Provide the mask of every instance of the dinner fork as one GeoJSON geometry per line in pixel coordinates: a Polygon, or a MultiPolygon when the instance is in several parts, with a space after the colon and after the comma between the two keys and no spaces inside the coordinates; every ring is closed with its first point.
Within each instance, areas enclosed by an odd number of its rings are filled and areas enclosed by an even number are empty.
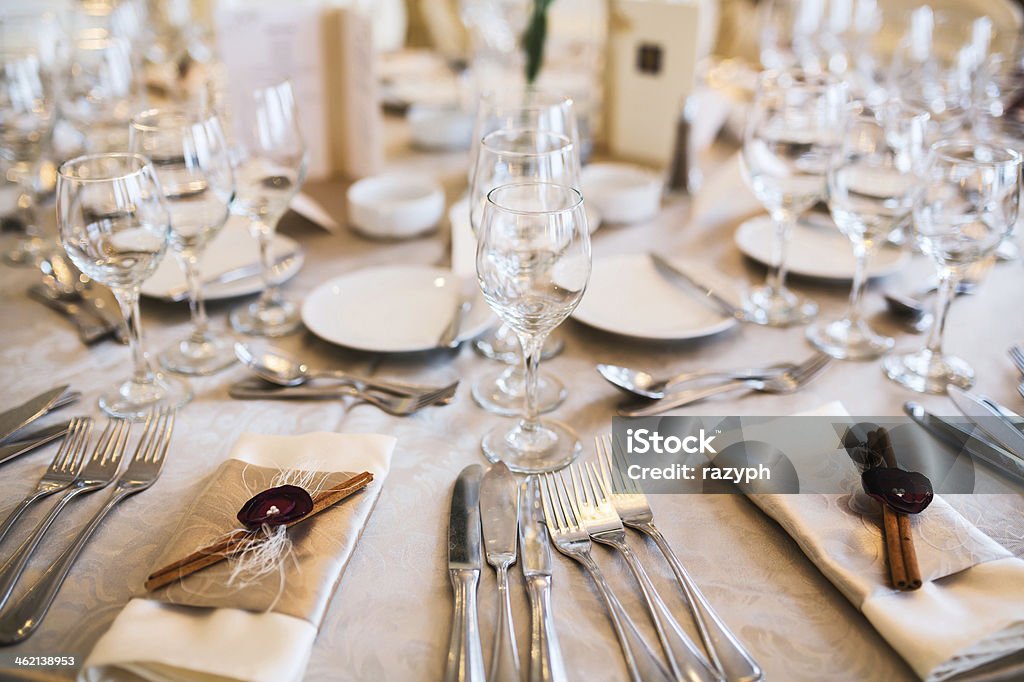
{"type": "Polygon", "coordinates": [[[621,554],[639,585],[660,643],[676,679],[697,681],[720,680],[720,676],[710,665],[678,623],[660,596],[641,563],[626,541],[624,527],[610,501],[610,494],[592,462],[570,465],[569,472],[576,509],[580,510],[582,525],[593,540],[612,547],[621,554]]]}
{"type": "Polygon", "coordinates": [[[635,682],[655,682],[673,680],[672,675],[663,665],[640,634],[609,586],[591,554],[591,539],[582,525],[580,512],[576,507],[561,475],[548,473],[542,475],[541,494],[546,523],[551,540],[559,552],[581,564],[589,573],[605,603],[626,662],[630,677],[635,682]]]}
{"type": "Polygon", "coordinates": [[[653,515],[646,497],[635,481],[622,475],[627,466],[620,453],[615,450],[609,435],[597,439],[597,450],[602,478],[610,492],[611,503],[624,525],[642,532],[653,540],[667,560],[683,593],[711,662],[729,682],[755,682],[763,679],[763,671],[721,619],[701,592],[653,521],[653,515]]]}
{"type": "Polygon", "coordinates": [[[24,571],[29,559],[45,533],[68,503],[77,496],[99,490],[109,485],[113,480],[117,472],[130,430],[130,423],[123,419],[111,419],[100,436],[92,455],[49,513],[37,526],[30,537],[0,569],[0,610],[6,604],[16,583],[24,571]]]}
{"type": "Polygon", "coordinates": [[[1021,346],[1014,344],[1009,350],[1010,357],[1018,372],[1024,375],[1024,350],[1021,346]]]}
{"type": "Polygon", "coordinates": [[[55,597],[84,546],[109,512],[118,504],[127,497],[147,489],[156,481],[162,471],[174,426],[175,412],[172,408],[162,408],[148,415],[142,436],[126,469],[117,481],[111,497],[78,534],[74,541],[27,591],[10,612],[4,613],[0,608],[0,644],[12,644],[27,638],[36,629],[47,613],[55,597]]]}
{"type": "Polygon", "coordinates": [[[771,393],[787,393],[795,391],[802,387],[815,377],[831,362],[832,358],[824,353],[818,353],[793,368],[775,376],[731,381],[706,387],[676,392],[658,401],[638,407],[622,407],[617,412],[622,416],[634,417],[653,416],[712,396],[742,388],[746,388],[753,391],[771,393]]]}
{"type": "Polygon", "coordinates": [[[80,470],[87,443],[93,424],[93,419],[85,417],[76,417],[71,420],[66,434],[53,460],[33,491],[18,504],[0,527],[0,543],[4,538],[12,526],[30,506],[42,498],[66,489],[73,483],[80,470]]]}
{"type": "Polygon", "coordinates": [[[425,407],[436,404],[447,404],[456,393],[458,382],[445,387],[410,396],[392,396],[369,390],[360,390],[355,387],[346,385],[326,387],[293,387],[267,388],[263,386],[256,387],[246,382],[240,382],[229,387],[229,396],[238,399],[336,399],[347,396],[353,397],[360,401],[366,402],[394,416],[407,416],[425,407]]]}

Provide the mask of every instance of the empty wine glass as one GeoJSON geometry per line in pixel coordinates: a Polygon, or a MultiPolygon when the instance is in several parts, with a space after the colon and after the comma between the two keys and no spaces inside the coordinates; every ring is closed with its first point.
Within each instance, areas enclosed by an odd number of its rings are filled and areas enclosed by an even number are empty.
{"type": "Polygon", "coordinates": [[[234,196],[235,184],[228,151],[218,117],[208,112],[177,108],[147,110],[132,119],[129,135],[130,149],[150,158],[158,176],[171,217],[170,246],[185,274],[193,329],[191,334],[161,354],[161,364],[169,370],[184,374],[199,375],[211,374],[233,363],[235,359],[232,341],[211,333],[203,299],[199,263],[202,253],[226,222],[234,196]]]}
{"type": "MultiPolygon", "coordinates": [[[[549,182],[578,189],[580,181],[579,161],[575,146],[569,138],[558,134],[530,129],[502,129],[490,133],[481,140],[469,195],[470,221],[475,232],[479,234],[489,192],[499,186],[529,181],[549,182]]],[[[482,408],[497,414],[513,416],[521,414],[525,391],[525,377],[522,367],[522,350],[516,339],[515,352],[511,353],[515,361],[503,368],[489,371],[479,377],[471,388],[474,399],[482,408]]],[[[545,373],[539,376],[537,383],[537,406],[542,413],[553,410],[564,401],[566,394],[565,386],[555,377],[545,373]]],[[[507,335],[516,335],[507,324],[507,335]]]]}
{"type": "Polygon", "coordinates": [[[237,196],[232,209],[250,220],[250,231],[259,243],[264,289],[258,301],[231,313],[231,322],[236,331],[259,336],[278,336],[293,332],[301,322],[298,305],[281,295],[274,273],[274,256],[271,246],[277,224],[305,179],[307,164],[306,148],[300,129],[291,84],[284,82],[255,89],[246,103],[232,110],[232,139],[237,196]]]}
{"type": "Polygon", "coordinates": [[[61,112],[83,136],[86,149],[91,152],[126,150],[128,125],[132,115],[142,108],[143,97],[140,89],[130,40],[109,34],[105,29],[88,29],[77,33],[71,41],[69,63],[62,84],[61,112]]]}
{"type": "Polygon", "coordinates": [[[934,322],[925,348],[915,353],[891,356],[884,361],[884,369],[892,380],[918,392],[944,393],[948,384],[969,388],[975,379],[972,368],[963,360],[943,353],[944,332],[950,305],[958,285],[969,266],[993,259],[998,246],[1010,234],[1017,219],[1020,195],[1021,155],[1014,150],[976,141],[943,141],[933,145],[922,185],[922,195],[915,205],[913,227],[916,239],[922,250],[937,266],[939,278],[939,289],[934,322]]]}
{"type": "Polygon", "coordinates": [[[848,311],[841,319],[826,323],[818,322],[807,329],[807,338],[820,350],[836,358],[857,360],[877,357],[893,347],[895,340],[872,330],[862,316],[862,301],[867,282],[867,264],[872,253],[911,212],[927,156],[926,133],[927,115],[893,104],[874,113],[866,112],[852,119],[845,133],[840,151],[836,154],[827,174],[828,206],[838,229],[852,242],[856,266],[848,311]]]}
{"type": "Polygon", "coordinates": [[[57,215],[62,244],[70,258],[83,273],[113,290],[128,326],[135,370],[131,378],[101,395],[99,405],[108,415],[141,420],[156,406],[180,407],[191,399],[192,392],[186,383],[154,372],[143,345],[139,309],[139,287],[154,271],[166,252],[170,231],[170,216],[155,172],[148,158],[132,153],[106,153],[81,156],[66,162],[59,168],[57,183],[57,215]]]}
{"type": "Polygon", "coordinates": [[[786,266],[785,253],[790,231],[800,214],[825,196],[825,175],[832,153],[838,148],[846,115],[847,97],[845,85],[830,75],[812,75],[799,70],[765,72],[761,74],[746,130],[742,155],[744,176],[753,193],[769,212],[776,227],[775,245],[766,284],[751,291],[744,302],[747,320],[763,325],[784,326],[807,322],[815,316],[818,305],[800,299],[785,287],[786,266]]]}
{"type": "Polygon", "coordinates": [[[513,471],[531,473],[556,470],[569,464],[581,449],[578,437],[566,424],[537,418],[537,379],[541,348],[545,337],[568,317],[582,298],[591,271],[591,246],[582,197],[577,189],[544,182],[527,182],[498,187],[489,192],[479,233],[477,253],[477,277],[485,300],[516,333],[525,352],[526,390],[523,416],[513,427],[498,426],[483,436],[482,449],[488,460],[505,462],[513,471]]]}

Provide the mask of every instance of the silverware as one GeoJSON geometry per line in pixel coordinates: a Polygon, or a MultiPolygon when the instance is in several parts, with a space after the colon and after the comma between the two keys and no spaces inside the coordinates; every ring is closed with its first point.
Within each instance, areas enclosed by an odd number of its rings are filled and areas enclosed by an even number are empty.
{"type": "Polygon", "coordinates": [[[349,396],[373,405],[394,416],[406,416],[428,406],[448,404],[455,395],[458,383],[418,395],[410,396],[394,396],[376,392],[372,389],[361,391],[352,386],[344,385],[327,388],[297,387],[291,388],[265,385],[265,382],[255,386],[251,381],[241,381],[229,387],[229,395],[234,399],[338,399],[349,396]]]}
{"type": "Polygon", "coordinates": [[[735,370],[731,371],[713,370],[697,370],[678,374],[669,378],[657,379],[645,371],[607,364],[597,364],[596,369],[606,381],[628,393],[647,399],[657,400],[665,397],[667,388],[683,383],[699,380],[743,380],[760,379],[778,374],[796,367],[795,363],[781,363],[767,367],[735,370]]]}
{"type": "MultiPolygon", "coordinates": [[[[214,287],[219,285],[237,282],[241,280],[261,276],[263,268],[262,263],[257,262],[231,269],[212,277],[205,279],[200,283],[202,287],[214,287]]],[[[282,255],[271,264],[271,279],[275,279],[286,270],[290,269],[296,260],[303,257],[303,250],[299,248],[282,255]]],[[[162,298],[174,302],[179,302],[188,298],[189,293],[187,285],[171,288],[162,298]]]]}
{"type": "Polygon", "coordinates": [[[974,431],[968,431],[959,425],[927,412],[919,403],[909,401],[904,404],[904,411],[918,424],[935,437],[952,446],[963,450],[973,457],[981,460],[1002,472],[1024,483],[1024,460],[978,433],[980,427],[974,431]]]}
{"type": "Polygon", "coordinates": [[[636,417],[657,415],[668,410],[684,406],[705,398],[739,389],[750,391],[773,393],[788,393],[797,390],[805,385],[827,367],[832,358],[822,353],[817,353],[794,368],[778,375],[759,379],[736,380],[701,388],[686,390],[671,394],[656,402],[635,407],[627,406],[619,408],[618,414],[622,416],[636,417]]]}
{"type": "Polygon", "coordinates": [[[62,299],[58,297],[42,285],[33,285],[28,290],[29,297],[45,305],[69,319],[75,327],[82,342],[87,345],[91,345],[100,341],[112,334],[113,330],[103,325],[79,303],[62,299]]]}
{"type": "Polygon", "coordinates": [[[36,430],[8,444],[0,445],[0,465],[47,444],[63,436],[68,430],[70,422],[63,422],[36,430]]]}
{"type": "Polygon", "coordinates": [[[454,593],[454,601],[450,643],[444,680],[448,682],[482,682],[485,677],[477,610],[477,590],[482,565],[479,497],[482,468],[478,465],[471,465],[462,470],[455,483],[452,495],[448,531],[449,575],[454,593]]]}
{"type": "Polygon", "coordinates": [[[438,340],[438,346],[442,348],[459,348],[460,342],[459,335],[464,321],[471,307],[472,301],[460,297],[449,321],[438,340]]]}
{"type": "Polygon", "coordinates": [[[567,682],[568,678],[555,629],[551,603],[551,559],[549,539],[544,519],[538,479],[530,475],[521,487],[519,533],[521,552],[521,565],[531,606],[531,640],[528,682],[567,682]]]}
{"type": "Polygon", "coordinates": [[[129,343],[129,334],[117,300],[109,288],[95,282],[81,271],[71,262],[58,253],[54,253],[41,262],[45,274],[52,275],[62,293],[71,298],[77,297],[89,312],[106,327],[112,330],[117,341],[123,344],[129,343]],[[49,274],[45,268],[48,264],[49,274]]]}
{"type": "Polygon", "coordinates": [[[655,682],[672,680],[673,676],[663,665],[640,634],[609,586],[591,554],[591,538],[582,526],[581,515],[561,475],[543,473],[540,483],[542,501],[546,523],[552,542],[559,552],[579,563],[588,572],[603,599],[624,656],[630,679],[634,682],[655,682]]]}
{"type": "Polygon", "coordinates": [[[1024,349],[1015,344],[1009,350],[1009,354],[1018,372],[1024,377],[1024,349]]]}
{"type": "MultiPolygon", "coordinates": [[[[890,312],[898,317],[906,319],[916,332],[926,331],[932,324],[934,317],[931,312],[931,307],[925,300],[937,291],[938,285],[934,284],[911,294],[904,294],[893,291],[883,292],[883,297],[890,312]]],[[[964,279],[957,284],[956,295],[973,294],[977,287],[977,282],[973,279],[964,279]]]]}
{"type": "Polygon", "coordinates": [[[17,520],[31,505],[43,498],[66,489],[75,481],[80,469],[93,423],[92,418],[75,417],[70,422],[67,435],[62,442],[50,465],[37,484],[35,490],[23,499],[12,511],[0,526],[0,543],[17,520]]]}
{"type": "Polygon", "coordinates": [[[486,562],[496,569],[498,594],[498,619],[495,629],[491,663],[487,678],[493,682],[520,682],[518,651],[512,626],[512,618],[508,579],[508,568],[516,562],[519,500],[519,488],[515,477],[504,463],[499,462],[492,465],[483,477],[480,486],[480,511],[486,562]]]}
{"type": "Polygon", "coordinates": [[[699,681],[716,681],[721,679],[720,675],[713,669],[678,623],[660,596],[641,563],[626,541],[624,526],[611,504],[609,491],[592,462],[570,464],[569,475],[572,486],[571,495],[583,526],[593,540],[611,547],[621,554],[639,586],[665,656],[676,679],[699,681]]]}
{"type": "Polygon", "coordinates": [[[174,426],[175,413],[173,409],[163,408],[147,418],[142,436],[126,469],[117,481],[112,495],[80,532],[72,543],[29,589],[9,612],[0,611],[0,644],[12,644],[23,640],[33,633],[47,613],[56,595],[81,551],[108,513],[118,504],[127,497],[147,489],[156,481],[162,471],[174,426]]]}
{"type": "Polygon", "coordinates": [[[708,303],[710,307],[727,317],[735,318],[744,321],[746,317],[744,312],[726,300],[707,285],[700,282],[687,273],[676,267],[666,259],[658,254],[652,252],[648,254],[657,271],[668,281],[685,290],[698,294],[701,300],[708,303]]]}
{"type": "Polygon", "coordinates": [[[597,441],[597,452],[603,480],[610,491],[611,503],[625,526],[638,530],[653,540],[669,564],[683,593],[711,662],[728,682],[755,682],[764,679],[763,672],[751,655],[713,609],[653,521],[653,513],[644,494],[634,481],[622,475],[626,468],[622,455],[613,448],[610,436],[605,435],[597,441]]]}
{"type": "Polygon", "coordinates": [[[1006,415],[1014,413],[984,396],[977,396],[956,386],[951,385],[946,388],[949,395],[954,404],[962,413],[973,421],[990,437],[1005,449],[1019,457],[1024,458],[1024,435],[1010,420],[1006,415]]]}
{"type": "Polygon", "coordinates": [[[17,431],[38,419],[52,409],[63,397],[69,388],[66,384],[44,392],[28,400],[22,404],[0,414],[0,442],[7,440],[17,431]]]}

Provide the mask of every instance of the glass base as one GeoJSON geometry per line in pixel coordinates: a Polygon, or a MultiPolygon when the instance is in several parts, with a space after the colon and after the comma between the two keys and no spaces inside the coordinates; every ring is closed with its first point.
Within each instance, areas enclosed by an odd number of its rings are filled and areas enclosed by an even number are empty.
{"type": "Polygon", "coordinates": [[[145,419],[151,410],[158,407],[167,407],[178,408],[188,403],[193,397],[192,390],[186,382],[159,374],[156,374],[151,382],[140,383],[130,380],[121,384],[111,391],[102,395],[98,402],[101,409],[110,416],[137,421],[145,419]]]}
{"type": "Polygon", "coordinates": [[[845,318],[827,323],[817,323],[808,328],[806,335],[811,344],[821,351],[837,359],[864,360],[877,358],[891,350],[896,342],[893,338],[878,334],[862,320],[857,323],[845,318]]]}
{"type": "Polygon", "coordinates": [[[809,322],[816,316],[818,308],[814,302],[802,299],[787,289],[783,288],[777,293],[767,286],[763,286],[750,291],[748,296],[744,302],[745,319],[754,323],[767,326],[780,327],[792,326],[809,322]]]}
{"type": "MultiPolygon", "coordinates": [[[[515,366],[509,366],[501,369],[490,371],[479,377],[472,386],[472,396],[475,402],[486,411],[503,416],[522,416],[525,398],[525,374],[522,368],[515,366]]],[[[543,414],[557,409],[566,399],[568,392],[564,385],[554,376],[544,372],[538,373],[537,402],[538,413],[543,414]]]]}
{"type": "Polygon", "coordinates": [[[506,425],[499,425],[483,436],[481,445],[484,456],[491,462],[504,462],[512,472],[533,474],[557,471],[571,464],[582,450],[582,446],[578,436],[571,428],[560,422],[543,420],[533,429],[525,429],[522,421],[510,430],[506,425]]]}
{"type": "MultiPolygon", "coordinates": [[[[488,358],[498,360],[507,364],[518,364],[522,362],[522,354],[520,342],[513,331],[507,325],[503,324],[497,328],[489,330],[474,341],[474,348],[482,355],[488,358]]],[[[564,341],[560,336],[553,333],[546,338],[542,351],[541,360],[548,360],[560,354],[564,349],[564,341]]]]}
{"type": "Polygon", "coordinates": [[[169,371],[186,375],[207,375],[215,373],[237,362],[232,341],[221,337],[206,335],[199,343],[190,337],[179,342],[162,353],[159,358],[162,366],[169,371]]]}
{"type": "Polygon", "coordinates": [[[964,361],[956,357],[937,355],[926,349],[917,352],[889,357],[883,363],[884,371],[890,379],[916,392],[940,394],[945,394],[947,385],[951,384],[968,390],[974,383],[974,370],[964,361]]]}
{"type": "Polygon", "coordinates": [[[21,237],[10,250],[3,253],[3,260],[6,264],[14,266],[33,266],[46,254],[47,246],[44,240],[38,237],[21,237]]]}
{"type": "Polygon", "coordinates": [[[300,311],[294,303],[286,299],[278,298],[268,304],[258,301],[236,310],[231,313],[230,318],[231,325],[236,331],[249,335],[271,337],[283,336],[296,330],[301,322],[300,311]]]}

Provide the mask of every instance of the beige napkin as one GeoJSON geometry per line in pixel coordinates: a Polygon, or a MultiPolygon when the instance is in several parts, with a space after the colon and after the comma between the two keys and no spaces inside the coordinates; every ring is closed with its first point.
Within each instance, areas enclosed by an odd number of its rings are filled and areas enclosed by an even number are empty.
{"type": "MultiPolygon", "coordinates": [[[[848,494],[750,495],[750,499],[786,530],[820,571],[852,602],[923,680],[945,680],[1024,649],[1024,563],[973,525],[937,496],[923,513],[912,517],[915,546],[925,583],[920,590],[899,593],[889,587],[878,506],[859,491],[859,481],[852,464],[848,494]]],[[[841,404],[832,403],[811,414],[848,416],[841,404]]]]}
{"type": "MultiPolygon", "coordinates": [[[[277,585],[259,584],[233,597],[226,590],[200,590],[205,581],[227,576],[227,563],[206,569],[211,574],[191,576],[181,585],[131,600],[100,640],[86,661],[79,679],[89,682],[131,680],[241,680],[252,682],[301,680],[322,618],[387,475],[395,440],[389,436],[354,434],[315,433],[295,436],[244,434],[234,446],[229,460],[204,488],[204,494],[235,498],[217,490],[217,476],[232,472],[246,476],[247,484],[259,486],[269,470],[292,469],[331,473],[370,471],[375,479],[366,489],[308,522],[310,526],[294,536],[298,571],[276,603],[277,585]]],[[[213,514],[204,500],[197,500],[160,560],[176,559],[217,537],[214,525],[233,523],[237,506],[213,514]]]]}

